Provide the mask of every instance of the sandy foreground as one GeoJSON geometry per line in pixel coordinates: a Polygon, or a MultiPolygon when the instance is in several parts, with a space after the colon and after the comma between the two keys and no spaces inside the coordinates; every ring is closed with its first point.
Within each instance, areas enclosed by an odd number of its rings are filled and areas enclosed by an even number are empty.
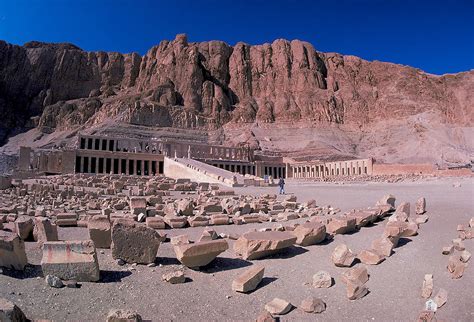
{"type": "MultiPolygon", "coordinates": [[[[386,193],[396,195],[398,205],[402,201],[410,201],[413,214],[415,201],[421,196],[426,197],[429,222],[420,226],[419,235],[406,239],[387,260],[376,266],[368,266],[370,278],[367,284],[371,293],[358,301],[347,300],[345,286],[340,280],[340,276],[348,268],[338,268],[330,260],[331,253],[338,244],[345,243],[356,253],[370,247],[370,242],[381,236],[386,220],[349,235],[336,235],[333,241],[320,245],[293,248],[279,255],[255,261],[247,261],[237,258],[232,249],[234,241],[229,240],[230,248],[207,267],[197,271],[184,268],[187,283],[173,285],[161,280],[162,274],[180,267],[170,243],[162,243],[159,248],[155,267],[125,265],[120,267],[112,258],[110,250],[98,251],[101,279],[99,283],[83,283],[79,289],[64,288],[58,289],[50,288],[41,276],[40,270],[41,250],[33,243],[27,243],[28,260],[32,265],[25,274],[11,274],[5,270],[0,276],[0,296],[15,302],[30,319],[49,319],[57,321],[104,321],[109,310],[114,308],[136,310],[145,320],[162,321],[252,321],[263,310],[266,303],[277,297],[285,299],[297,307],[304,298],[314,296],[323,299],[327,305],[326,311],[320,314],[307,314],[296,308],[286,315],[280,317],[282,321],[415,321],[427,301],[420,296],[424,274],[434,274],[433,298],[441,287],[448,291],[448,302],[435,313],[440,321],[474,321],[474,270],[471,260],[461,279],[452,280],[446,268],[448,257],[441,254],[442,246],[448,246],[457,235],[457,224],[467,224],[474,215],[474,178],[439,179],[391,184],[383,183],[337,184],[288,182],[287,193],[295,193],[300,203],[315,198],[318,205],[338,207],[343,211],[371,206],[386,193]],[[265,277],[258,289],[248,295],[231,291],[232,280],[254,263],[265,265],[265,277]],[[312,276],[320,270],[325,270],[333,276],[335,283],[330,289],[316,289],[311,286],[312,276]]],[[[253,229],[274,226],[279,223],[214,226],[216,232],[241,234],[253,229]]],[[[59,228],[59,239],[88,239],[86,228],[59,228]]],[[[166,230],[169,237],[186,233],[193,240],[198,239],[204,227],[166,230]]],[[[278,193],[276,188],[250,188],[235,188],[238,194],[278,193]]],[[[474,254],[474,239],[464,241],[468,251],[474,254]]],[[[305,221],[301,218],[290,223],[305,221]]]]}

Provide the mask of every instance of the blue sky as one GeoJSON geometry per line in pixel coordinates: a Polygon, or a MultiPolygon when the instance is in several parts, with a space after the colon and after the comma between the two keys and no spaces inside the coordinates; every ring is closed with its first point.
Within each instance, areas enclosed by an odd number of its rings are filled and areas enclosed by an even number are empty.
{"type": "Polygon", "coordinates": [[[49,42],[71,42],[86,50],[94,50],[145,53],[149,48],[164,39],[173,39],[177,33],[187,33],[189,41],[222,40],[232,45],[239,41],[254,44],[269,42],[279,38],[308,40],[320,51],[355,55],[370,60],[386,61],[413,66],[434,74],[452,73],[474,69],[474,0],[421,1],[365,0],[314,1],[262,0],[220,1],[216,0],[178,1],[73,0],[0,0],[0,39],[17,45],[33,40],[49,42]]]}

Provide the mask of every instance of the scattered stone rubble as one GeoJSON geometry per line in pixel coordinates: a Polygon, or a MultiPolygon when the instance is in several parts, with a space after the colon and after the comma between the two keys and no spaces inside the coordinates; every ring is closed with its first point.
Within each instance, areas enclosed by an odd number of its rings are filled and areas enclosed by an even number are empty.
{"type": "MultiPolygon", "coordinates": [[[[304,247],[321,243],[337,234],[351,233],[391,215],[380,238],[373,241],[370,248],[355,254],[344,244],[337,246],[330,258],[337,267],[352,267],[341,274],[341,280],[346,286],[347,297],[352,301],[364,297],[369,291],[366,285],[369,278],[366,265],[377,265],[389,257],[401,238],[416,235],[420,224],[428,220],[425,198],[417,199],[414,218],[410,217],[410,203],[402,203],[395,210],[395,196],[387,195],[377,202],[376,206],[365,209],[355,209],[343,214],[337,208],[317,206],[314,200],[301,205],[294,196],[287,196],[284,201],[277,201],[276,195],[246,196],[235,196],[232,191],[220,191],[216,185],[199,185],[188,180],[174,180],[158,176],[149,180],[119,175],[99,176],[66,175],[58,177],[13,182],[13,186],[0,192],[0,225],[0,262],[0,266],[22,270],[27,264],[23,241],[34,238],[43,248],[42,270],[48,284],[53,287],[62,287],[76,281],[98,281],[100,277],[96,248],[111,248],[113,258],[125,263],[154,264],[160,243],[166,239],[166,235],[155,230],[189,227],[207,227],[195,244],[184,234],[170,238],[178,260],[186,267],[194,269],[206,266],[229,247],[225,238],[236,239],[233,250],[245,260],[252,260],[276,254],[296,244],[304,247]],[[239,237],[231,234],[219,234],[208,226],[276,222],[276,226],[246,233],[239,237]],[[57,227],[87,227],[91,239],[86,241],[58,241],[57,227]],[[282,223],[298,218],[307,218],[306,222],[292,225],[282,223]],[[177,191],[194,196],[179,199],[170,194],[177,191]],[[352,268],[357,258],[362,263],[352,268]]],[[[449,248],[443,249],[443,253],[450,254],[448,269],[454,276],[462,276],[465,265],[472,255],[465,249],[462,240],[472,237],[473,218],[467,228],[458,226],[459,236],[449,248]],[[463,251],[456,256],[453,251],[463,251]]],[[[256,289],[263,278],[264,266],[254,265],[232,280],[232,289],[237,292],[247,293],[256,289]]],[[[287,301],[276,298],[265,306],[266,312],[258,317],[262,321],[274,321],[273,315],[287,314],[293,306],[287,301]]],[[[306,313],[320,313],[327,307],[321,299],[306,298],[299,307],[306,313]]],[[[328,288],[334,283],[328,272],[320,271],[313,276],[313,287],[328,288]]],[[[125,319],[140,321],[141,317],[134,312],[114,311],[107,318],[108,322],[125,319]]],[[[172,284],[186,282],[182,269],[163,274],[162,279],[172,284]]],[[[429,299],[433,290],[432,276],[426,274],[421,295],[429,299]]],[[[441,289],[435,299],[443,306],[447,295],[441,289]]]]}

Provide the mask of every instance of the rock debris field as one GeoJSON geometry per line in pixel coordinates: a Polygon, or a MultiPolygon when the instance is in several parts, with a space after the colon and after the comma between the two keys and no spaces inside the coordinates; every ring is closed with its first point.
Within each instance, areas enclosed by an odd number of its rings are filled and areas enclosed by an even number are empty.
{"type": "Polygon", "coordinates": [[[415,182],[334,184],[288,181],[285,195],[278,195],[275,187],[242,187],[231,189],[219,186],[161,177],[95,176],[66,175],[13,181],[13,186],[0,192],[0,321],[52,320],[161,321],[273,321],[278,320],[347,321],[468,321],[474,319],[473,301],[474,277],[471,265],[474,242],[474,183],[472,178],[423,179],[415,182]]]}

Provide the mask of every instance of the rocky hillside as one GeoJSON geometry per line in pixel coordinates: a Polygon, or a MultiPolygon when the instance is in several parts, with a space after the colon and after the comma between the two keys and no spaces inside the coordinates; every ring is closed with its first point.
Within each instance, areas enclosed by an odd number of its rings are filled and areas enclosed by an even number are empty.
{"type": "Polygon", "coordinates": [[[157,128],[195,129],[209,133],[217,131],[222,139],[227,136],[227,143],[237,144],[246,142],[263,149],[285,152],[305,153],[314,150],[314,158],[322,154],[365,155],[372,153],[386,161],[401,161],[395,155],[396,151],[385,151],[386,156],[381,156],[378,133],[385,133],[385,144],[393,133],[400,149],[412,154],[403,158],[403,162],[419,161],[417,148],[403,149],[404,144],[426,144],[433,146],[432,140],[418,140],[419,133],[446,131],[450,133],[435,141],[456,155],[449,161],[442,152],[427,161],[442,159],[449,162],[467,162],[473,155],[474,148],[469,139],[474,121],[474,71],[451,75],[435,76],[414,68],[376,61],[369,62],[356,57],[316,51],[311,44],[297,40],[277,40],[270,44],[254,45],[239,43],[233,47],[221,41],[189,43],[185,35],[178,35],[174,41],[164,41],[149,50],[146,55],[97,52],[86,52],[71,44],[49,44],[34,42],[19,46],[0,41],[0,125],[0,144],[4,144],[7,138],[33,127],[45,135],[62,131],[82,130],[103,124],[128,124],[157,128]],[[292,130],[292,125],[297,123],[302,135],[294,140],[298,145],[287,146],[278,136],[292,130]],[[410,118],[419,129],[405,131],[407,138],[403,138],[404,126],[410,118]],[[332,150],[331,136],[337,136],[339,145],[332,150]],[[270,137],[260,134],[267,129],[270,137]],[[250,129],[245,133],[239,133],[239,129],[250,129]],[[272,140],[281,144],[266,144],[272,140]],[[317,152],[321,143],[325,148],[317,152]],[[416,120],[421,115],[425,122],[416,120]]]}

